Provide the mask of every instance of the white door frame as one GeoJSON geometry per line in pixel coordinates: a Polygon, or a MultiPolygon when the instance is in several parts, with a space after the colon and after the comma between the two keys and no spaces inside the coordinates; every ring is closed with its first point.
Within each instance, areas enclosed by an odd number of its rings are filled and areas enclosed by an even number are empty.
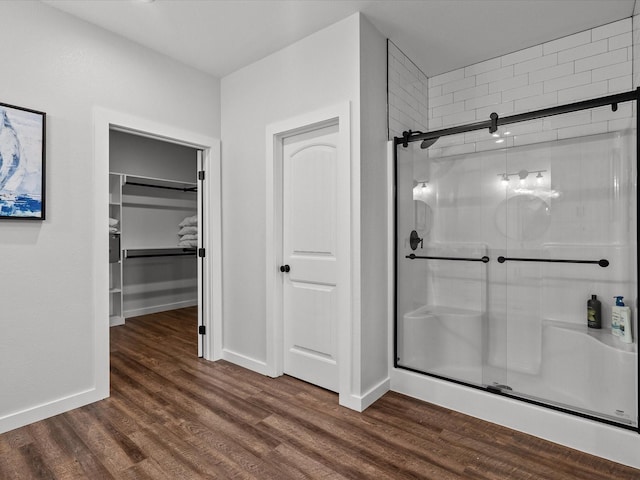
{"type": "Polygon", "coordinates": [[[220,144],[218,139],[120,112],[97,107],[93,110],[94,128],[94,148],[93,193],[94,211],[93,244],[95,249],[93,257],[94,287],[94,336],[95,354],[94,358],[96,389],[104,399],[109,395],[109,300],[108,239],[106,228],[108,216],[109,162],[109,130],[118,130],[203,150],[203,165],[207,175],[205,182],[204,200],[209,222],[203,227],[206,252],[204,281],[206,286],[202,308],[203,320],[207,333],[202,356],[208,360],[221,359],[222,340],[221,213],[220,144]]]}
{"type": "Polygon", "coordinates": [[[340,259],[337,274],[337,283],[343,286],[337,302],[338,322],[338,339],[339,403],[352,408],[351,394],[352,368],[352,303],[351,240],[351,173],[352,169],[350,103],[344,103],[268,125],[266,129],[266,331],[267,338],[266,353],[267,374],[273,377],[283,375],[283,350],[284,346],[283,309],[283,279],[279,269],[282,262],[282,212],[283,208],[282,143],[283,139],[297,134],[338,123],[337,218],[337,254],[340,259]]]}

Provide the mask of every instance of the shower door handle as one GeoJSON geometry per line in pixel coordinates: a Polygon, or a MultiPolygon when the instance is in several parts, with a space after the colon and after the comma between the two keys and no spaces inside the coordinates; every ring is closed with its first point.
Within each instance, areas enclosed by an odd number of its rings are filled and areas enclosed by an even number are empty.
{"type": "Polygon", "coordinates": [[[607,259],[593,260],[582,260],[560,259],[549,259],[529,258],[525,258],[509,257],[499,256],[496,260],[500,263],[504,263],[507,261],[532,262],[557,263],[589,264],[596,264],[603,268],[609,266],[609,262],[607,259]]]}
{"type": "Polygon", "coordinates": [[[468,257],[456,257],[434,256],[418,256],[412,253],[404,257],[412,260],[416,259],[437,260],[461,261],[480,262],[487,263],[491,260],[487,255],[480,258],[468,257]]]}

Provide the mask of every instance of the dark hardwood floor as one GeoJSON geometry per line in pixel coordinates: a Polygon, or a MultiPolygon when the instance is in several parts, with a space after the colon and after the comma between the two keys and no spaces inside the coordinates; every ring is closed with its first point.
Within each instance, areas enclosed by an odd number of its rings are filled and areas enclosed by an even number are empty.
{"type": "Polygon", "coordinates": [[[395,393],[388,393],[361,415],[337,405],[337,395],[286,376],[273,380],[223,361],[213,363],[196,358],[196,309],[185,309],[126,320],[126,325],[111,329],[111,398],[0,435],[0,479],[203,479],[384,479],[585,479],[640,480],[639,471],[395,393]]]}

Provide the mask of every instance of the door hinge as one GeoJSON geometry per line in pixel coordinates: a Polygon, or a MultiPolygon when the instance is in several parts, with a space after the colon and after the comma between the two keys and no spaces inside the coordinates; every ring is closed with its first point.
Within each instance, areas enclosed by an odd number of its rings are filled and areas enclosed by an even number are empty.
{"type": "Polygon", "coordinates": [[[204,180],[205,178],[205,171],[198,171],[198,180],[204,180]]]}
{"type": "Polygon", "coordinates": [[[200,258],[204,258],[206,256],[206,252],[205,248],[199,248],[198,251],[198,257],[200,258]]]}
{"type": "Polygon", "coordinates": [[[206,327],[204,325],[200,325],[198,329],[198,333],[201,335],[205,335],[206,333],[206,327]]]}

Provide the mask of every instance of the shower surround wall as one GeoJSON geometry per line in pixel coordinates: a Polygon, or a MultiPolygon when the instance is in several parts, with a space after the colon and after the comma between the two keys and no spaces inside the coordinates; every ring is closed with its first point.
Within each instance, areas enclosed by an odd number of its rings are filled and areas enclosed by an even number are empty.
{"type": "MultiPolygon", "coordinates": [[[[633,90],[633,75],[632,20],[629,18],[542,44],[429,78],[428,83],[429,131],[488,119],[492,112],[505,116],[633,90]]],[[[579,112],[557,119],[553,117],[519,126],[514,126],[504,143],[498,144],[491,140],[478,142],[478,136],[473,133],[453,139],[444,139],[429,149],[429,157],[467,153],[620,130],[631,126],[632,106],[624,103],[616,113],[608,107],[579,112]]]]}
{"type": "Polygon", "coordinates": [[[388,76],[387,82],[388,90],[388,118],[389,140],[396,136],[401,136],[403,131],[411,129],[423,131],[427,131],[428,113],[428,100],[427,96],[428,82],[426,75],[394,44],[387,39],[388,54],[387,58],[388,76]]]}
{"type": "MultiPolygon", "coordinates": [[[[489,119],[491,111],[506,116],[631,90],[638,85],[640,67],[634,64],[634,45],[640,43],[640,32],[638,16],[609,24],[430,78],[428,82],[428,131],[489,119]]],[[[640,445],[640,437],[636,433],[559,414],[498,397],[488,396],[471,389],[461,391],[461,387],[409,373],[396,371],[392,383],[392,389],[430,401],[629,465],[640,467],[636,452],[640,445]]],[[[630,103],[620,104],[617,112],[605,107],[509,126],[507,136],[504,128],[499,129],[501,143],[474,132],[443,138],[422,154],[436,161],[441,157],[515,147],[597,134],[612,135],[627,128],[635,128],[635,111],[630,103]]],[[[544,339],[538,335],[538,343],[522,343],[511,354],[511,363],[518,364],[524,376],[539,369],[544,339]],[[531,357],[525,355],[527,349],[539,352],[531,357]]],[[[500,363],[508,353],[497,348],[489,362],[500,363]]],[[[551,305],[538,305],[533,313],[549,313],[551,305]]],[[[553,327],[544,331],[566,347],[553,327]]],[[[484,297],[485,291],[474,291],[464,301],[484,297]]],[[[551,291],[545,287],[536,297],[537,302],[551,291]]],[[[603,305],[605,323],[609,321],[608,303],[603,305]]],[[[562,175],[565,167],[556,162],[556,173],[562,175]]],[[[403,128],[419,130],[418,123],[403,128]]],[[[595,380],[583,372],[587,382],[595,380]]],[[[536,325],[537,332],[542,334],[542,325],[536,325]]]]}

